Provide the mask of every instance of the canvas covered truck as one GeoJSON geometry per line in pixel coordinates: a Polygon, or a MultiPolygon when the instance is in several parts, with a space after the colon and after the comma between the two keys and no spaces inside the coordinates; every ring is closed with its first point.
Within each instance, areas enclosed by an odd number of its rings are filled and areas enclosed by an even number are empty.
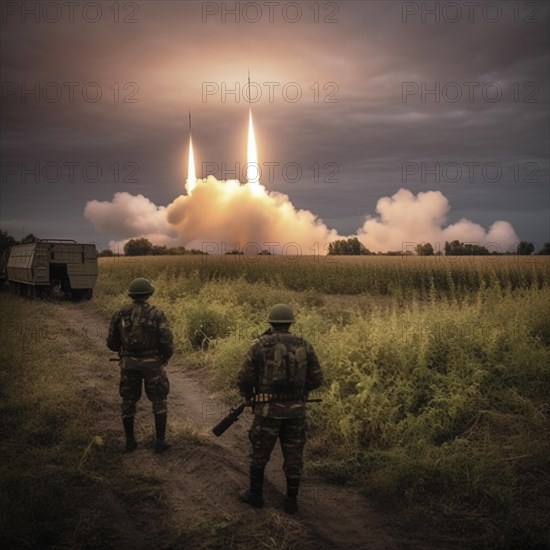
{"type": "Polygon", "coordinates": [[[91,299],[98,272],[97,251],[94,244],[80,244],[73,240],[58,240],[48,239],[36,242],[12,246],[7,257],[4,261],[3,274],[8,283],[12,293],[30,297],[44,297],[48,296],[77,299],[82,298],[91,299]]]}

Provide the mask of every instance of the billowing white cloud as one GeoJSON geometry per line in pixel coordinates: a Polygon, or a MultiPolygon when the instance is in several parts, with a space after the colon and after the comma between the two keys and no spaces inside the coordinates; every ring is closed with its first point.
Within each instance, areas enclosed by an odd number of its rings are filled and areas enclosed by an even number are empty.
{"type": "Polygon", "coordinates": [[[284,250],[290,253],[312,254],[315,242],[321,246],[339,237],[335,230],[331,230],[316,216],[308,210],[297,210],[290,201],[288,196],[277,192],[267,192],[263,186],[249,183],[241,185],[237,180],[219,181],[213,175],[200,182],[190,195],[179,196],[167,207],[168,221],[176,227],[186,246],[200,248],[207,243],[221,243],[219,250],[247,247],[251,251],[268,249],[280,252],[284,250]]]}
{"type": "Polygon", "coordinates": [[[98,231],[109,234],[111,238],[111,244],[116,242],[120,245],[132,238],[145,237],[155,244],[176,246],[180,243],[176,228],[167,222],[166,207],[157,205],[142,195],[132,195],[126,192],[120,192],[115,194],[112,201],[88,201],[84,210],[84,215],[94,226],[98,231]]]}
{"type": "Polygon", "coordinates": [[[401,189],[392,196],[379,199],[376,209],[378,216],[368,217],[358,232],[358,237],[368,249],[375,251],[414,249],[414,245],[407,245],[407,243],[439,243],[439,249],[443,249],[445,241],[457,240],[468,243],[491,244],[491,250],[507,250],[518,238],[511,224],[505,221],[496,221],[488,231],[478,224],[466,219],[444,227],[450,207],[447,199],[440,191],[419,192],[416,196],[409,190],[401,189]]]}
{"type": "MultiPolygon", "coordinates": [[[[237,181],[220,181],[211,176],[199,182],[190,195],[180,195],[166,207],[156,205],[142,195],[133,196],[127,193],[116,193],[111,202],[94,200],[87,203],[84,214],[94,225],[97,230],[110,234],[112,241],[124,241],[131,238],[146,237],[154,244],[178,245],[221,253],[236,248],[253,253],[263,249],[292,254],[312,254],[325,248],[331,241],[345,237],[330,229],[314,214],[307,210],[297,210],[286,195],[267,191],[263,186],[256,184],[241,184],[237,181]]],[[[429,242],[443,250],[444,241],[457,240],[470,243],[491,244],[491,249],[507,250],[518,238],[511,224],[505,221],[497,221],[486,231],[481,225],[465,219],[445,227],[449,206],[447,198],[439,191],[420,192],[416,195],[405,189],[401,189],[392,196],[379,199],[374,217],[368,216],[356,235],[370,251],[380,251],[412,249],[416,243],[429,242]]]]}

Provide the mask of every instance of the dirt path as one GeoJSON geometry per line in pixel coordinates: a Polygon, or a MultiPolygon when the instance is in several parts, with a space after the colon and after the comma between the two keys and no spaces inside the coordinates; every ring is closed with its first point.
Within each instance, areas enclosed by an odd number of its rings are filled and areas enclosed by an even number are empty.
{"type": "MultiPolygon", "coordinates": [[[[290,519],[280,510],[285,488],[280,449],[278,445],[266,470],[266,508],[257,512],[236,501],[236,492],[247,485],[249,441],[246,433],[252,419],[248,412],[219,439],[209,431],[227,412],[227,406],[218,395],[209,393],[199,382],[183,371],[180,358],[176,356],[171,360],[168,370],[171,387],[169,398],[169,433],[173,447],[162,455],[152,454],[152,417],[149,403],[145,397],[139,402],[136,423],[140,446],[137,451],[124,457],[128,467],[145,476],[153,473],[161,478],[165,504],[172,512],[171,522],[195,523],[200,528],[202,518],[216,518],[217,524],[236,522],[253,531],[256,524],[261,529],[281,527],[292,533],[300,548],[336,548],[374,550],[452,548],[456,546],[432,540],[422,541],[398,535],[392,518],[376,512],[372,505],[356,490],[330,484],[316,478],[304,477],[300,495],[300,513],[290,519]],[[206,437],[206,445],[193,445],[178,439],[178,430],[190,426],[206,437]]],[[[82,328],[97,348],[97,359],[104,362],[113,355],[105,346],[108,322],[92,303],[66,304],[68,321],[82,328]]],[[[122,429],[119,425],[118,408],[119,401],[116,389],[94,382],[94,365],[84,365],[85,379],[112,407],[113,414],[103,420],[99,430],[120,431],[120,447],[123,443],[122,429]]],[[[293,546],[270,545],[268,540],[264,548],[284,548],[293,546]]],[[[233,548],[231,539],[222,547],[233,548]]],[[[134,548],[146,547],[136,540],[134,548]]]]}

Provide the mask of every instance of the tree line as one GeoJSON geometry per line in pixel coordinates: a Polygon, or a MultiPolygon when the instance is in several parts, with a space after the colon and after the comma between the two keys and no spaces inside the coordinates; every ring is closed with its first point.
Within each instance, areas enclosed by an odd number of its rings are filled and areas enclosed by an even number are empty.
{"type": "Polygon", "coordinates": [[[19,244],[25,244],[29,243],[38,242],[40,239],[31,233],[25,236],[23,239],[19,240],[16,239],[6,231],[0,229],[0,253],[6,251],[12,246],[19,244]]]}
{"type": "MultiPolygon", "coordinates": [[[[366,248],[356,237],[346,239],[336,240],[329,244],[328,249],[328,255],[350,255],[354,256],[367,255],[387,255],[391,256],[400,255],[406,255],[431,256],[443,254],[440,250],[436,251],[430,242],[417,244],[414,250],[401,250],[375,253],[366,248]]],[[[532,255],[535,251],[535,247],[532,242],[522,241],[518,243],[515,251],[504,253],[494,251],[490,251],[484,246],[473,243],[465,243],[458,240],[454,240],[450,242],[446,241],[444,247],[444,254],[450,256],[493,255],[500,254],[532,255]]],[[[550,255],[550,242],[545,242],[541,249],[536,253],[539,255],[550,255]]]]}
{"type": "MultiPolygon", "coordinates": [[[[123,248],[125,256],[155,256],[172,255],[205,254],[202,250],[192,249],[189,250],[182,246],[174,247],[168,247],[164,245],[155,245],[146,238],[140,238],[136,239],[132,239],[125,243],[123,248]]],[[[103,251],[98,255],[103,256],[113,256],[115,255],[113,251],[109,249],[103,251]]]]}
{"type": "MultiPolygon", "coordinates": [[[[124,254],[128,256],[165,255],[204,254],[201,250],[191,249],[189,250],[182,246],[169,248],[170,247],[154,245],[146,238],[130,239],[123,247],[124,254]]],[[[7,251],[14,245],[31,243],[40,241],[42,239],[31,233],[19,241],[6,231],[0,229],[0,255],[7,251]]],[[[99,256],[115,256],[120,255],[109,249],[99,251],[99,256]]]]}
{"type": "MultiPolygon", "coordinates": [[[[435,250],[430,242],[417,244],[414,250],[404,250],[388,251],[384,253],[371,251],[362,244],[357,237],[344,239],[336,240],[328,244],[328,255],[360,256],[367,255],[385,255],[392,256],[409,255],[430,256],[443,254],[440,250],[435,250]]],[[[173,247],[168,247],[164,245],[155,245],[146,238],[130,239],[123,247],[124,255],[129,256],[186,255],[190,254],[194,255],[207,254],[199,249],[187,249],[183,246],[173,247]]],[[[504,253],[490,251],[484,246],[472,243],[465,243],[458,240],[444,242],[444,255],[451,256],[492,255],[504,253]]],[[[40,241],[38,237],[31,233],[18,241],[6,231],[0,229],[0,253],[8,250],[12,246],[40,241]]],[[[535,246],[532,242],[520,241],[514,252],[508,252],[503,254],[532,255],[535,251],[535,246]]],[[[550,255],[550,242],[545,242],[536,255],[550,255]]],[[[118,255],[108,248],[99,252],[99,256],[113,256],[118,255]]],[[[240,254],[237,250],[226,253],[229,254],[240,254]]],[[[261,254],[270,254],[270,251],[262,251],[261,254]]]]}

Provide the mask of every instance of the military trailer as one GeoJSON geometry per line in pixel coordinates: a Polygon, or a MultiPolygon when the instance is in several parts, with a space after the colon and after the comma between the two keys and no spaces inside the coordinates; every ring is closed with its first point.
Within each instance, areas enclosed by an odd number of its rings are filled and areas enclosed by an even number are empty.
{"type": "Polygon", "coordinates": [[[50,296],[62,298],[80,298],[91,299],[98,272],[97,251],[94,244],[80,244],[73,240],[58,240],[48,239],[36,242],[12,246],[7,259],[5,274],[12,293],[30,297],[45,297],[50,296]]]}

